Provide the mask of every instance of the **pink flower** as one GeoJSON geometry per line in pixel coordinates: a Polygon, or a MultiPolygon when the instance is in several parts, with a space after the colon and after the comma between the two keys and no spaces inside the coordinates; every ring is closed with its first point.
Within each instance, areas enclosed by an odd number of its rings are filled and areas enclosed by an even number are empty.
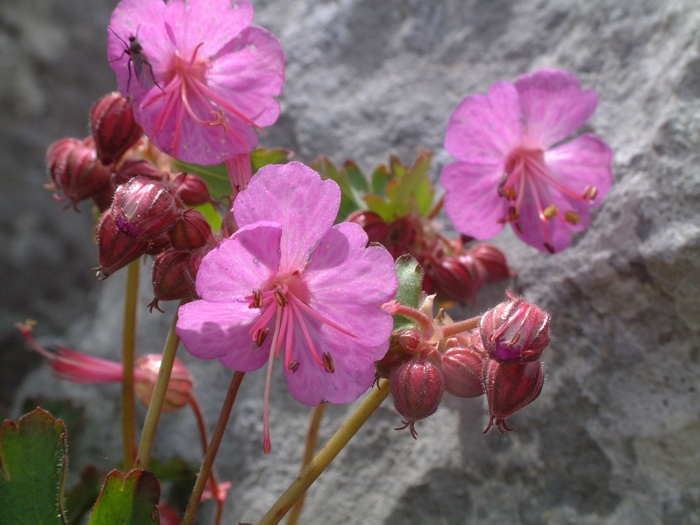
{"type": "Polygon", "coordinates": [[[323,181],[316,172],[297,161],[284,165],[270,165],[261,169],[234,202],[234,214],[239,230],[204,257],[195,281],[200,299],[180,307],[177,331],[188,351],[195,357],[218,360],[227,367],[240,371],[253,371],[268,363],[264,416],[265,435],[264,448],[270,450],[268,407],[272,361],[276,357],[282,357],[287,385],[293,396],[304,404],[317,405],[323,402],[342,403],[352,402],[368,389],[374,381],[374,362],[385,355],[393,325],[391,315],[378,305],[393,299],[398,286],[393,259],[382,246],[368,244],[367,236],[358,224],[344,223],[333,226],[340,204],[340,189],[334,181],[323,181]]]}
{"type": "Polygon", "coordinates": [[[120,91],[126,96],[133,96],[136,119],[150,139],[163,151],[180,160],[205,164],[216,164],[236,155],[249,152],[257,146],[258,140],[255,130],[273,124],[279,116],[280,108],[274,97],[281,93],[284,77],[285,55],[277,39],[266,30],[250,25],[253,17],[253,7],[245,0],[156,0],[122,0],[113,12],[108,33],[108,57],[117,76],[120,91]]]}
{"type": "Polygon", "coordinates": [[[602,139],[588,132],[568,142],[561,143],[591,118],[599,99],[595,91],[581,89],[579,81],[572,72],[543,68],[533,74],[521,76],[515,83],[499,82],[490,88],[487,95],[477,94],[466,98],[451,116],[445,140],[445,147],[458,161],[444,167],[441,176],[441,185],[446,189],[445,210],[457,229],[463,233],[481,240],[488,239],[499,233],[506,222],[512,223],[516,233],[521,239],[542,251],[559,252],[571,243],[570,233],[585,230],[591,219],[589,208],[600,205],[612,182],[612,150],[602,139]]]}

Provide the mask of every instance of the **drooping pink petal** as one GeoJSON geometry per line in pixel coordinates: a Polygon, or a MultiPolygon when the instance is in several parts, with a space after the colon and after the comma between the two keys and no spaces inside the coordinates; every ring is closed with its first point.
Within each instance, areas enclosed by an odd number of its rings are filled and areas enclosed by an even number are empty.
{"type": "Polygon", "coordinates": [[[262,220],[278,222],[282,227],[280,271],[294,271],[304,268],[311,254],[320,240],[331,227],[336,218],[340,203],[340,190],[337,184],[330,180],[322,181],[319,174],[310,168],[298,162],[292,162],[285,165],[271,165],[261,168],[251,180],[247,189],[238,196],[234,203],[234,216],[238,225],[243,226],[262,220]]]}
{"type": "Polygon", "coordinates": [[[558,252],[569,246],[571,242],[569,231],[570,225],[564,223],[556,217],[545,223],[541,219],[539,214],[541,210],[537,205],[538,199],[542,208],[552,203],[549,193],[544,189],[540,188],[536,199],[533,191],[532,184],[528,184],[519,212],[519,221],[521,229],[514,227],[513,229],[516,235],[525,242],[545,253],[553,253],[547,248],[548,244],[554,252],[558,252]]]}
{"type": "Polygon", "coordinates": [[[584,134],[571,141],[545,152],[545,161],[552,171],[556,173],[560,180],[577,192],[582,193],[585,187],[594,186],[597,190],[597,195],[591,205],[596,206],[601,204],[612,183],[612,174],[611,163],[613,153],[611,149],[602,139],[592,134],[584,134]]]}
{"type": "Polygon", "coordinates": [[[537,140],[545,149],[568,137],[589,120],[595,111],[598,101],[598,96],[594,90],[582,89],[578,78],[571,72],[553,69],[542,69],[530,74],[519,77],[515,84],[526,123],[528,136],[537,140]]]}
{"type": "Polygon", "coordinates": [[[486,96],[479,94],[465,98],[452,115],[447,128],[445,147],[456,159],[473,163],[493,163],[504,158],[512,148],[520,143],[523,133],[522,116],[517,92],[510,82],[499,82],[491,87],[486,96]]]}
{"type": "Polygon", "coordinates": [[[507,216],[508,206],[507,201],[498,195],[498,186],[504,170],[503,162],[488,164],[474,164],[466,162],[455,162],[445,166],[441,172],[440,183],[447,192],[444,201],[445,210],[457,230],[465,234],[480,240],[490,239],[499,233],[503,227],[503,223],[498,221],[507,216]]]}

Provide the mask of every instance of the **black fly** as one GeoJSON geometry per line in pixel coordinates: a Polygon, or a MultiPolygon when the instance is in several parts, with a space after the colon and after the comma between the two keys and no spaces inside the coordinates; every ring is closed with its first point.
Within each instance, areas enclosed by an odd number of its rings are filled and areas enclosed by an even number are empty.
{"type": "Polygon", "coordinates": [[[121,37],[110,27],[109,29],[124,43],[125,47],[123,54],[112,62],[120,60],[125,54],[129,56],[129,60],[127,64],[129,75],[127,85],[127,91],[128,93],[131,77],[131,65],[133,64],[134,72],[139,85],[146,90],[150,89],[155,85],[162,91],[161,86],[156,82],[151,64],[150,64],[143,48],[137,37],[138,31],[136,36],[132,34],[128,37],[128,43],[121,37]]]}

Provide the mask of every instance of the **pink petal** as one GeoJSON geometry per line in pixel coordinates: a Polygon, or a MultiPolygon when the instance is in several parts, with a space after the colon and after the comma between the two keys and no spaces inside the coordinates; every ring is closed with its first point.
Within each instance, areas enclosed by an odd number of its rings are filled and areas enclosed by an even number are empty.
{"type": "Polygon", "coordinates": [[[176,331],[188,352],[195,357],[202,359],[212,359],[219,358],[224,365],[239,371],[251,371],[260,368],[267,360],[270,342],[258,348],[249,331],[261,313],[258,309],[249,309],[247,305],[241,302],[221,303],[211,303],[204,300],[197,300],[181,306],[178,311],[179,318],[176,327],[176,331]]]}
{"type": "Polygon", "coordinates": [[[241,303],[247,307],[251,300],[245,298],[258,290],[276,274],[279,266],[279,249],[282,232],[278,224],[267,221],[262,221],[244,227],[223,241],[203,258],[196,279],[197,294],[206,301],[220,303],[241,303]]]}
{"type": "Polygon", "coordinates": [[[249,26],[253,19],[253,6],[245,0],[169,0],[165,22],[169,23],[174,30],[177,40],[177,46],[183,56],[189,56],[200,43],[205,43],[198,52],[204,57],[211,57],[249,26]]]}
{"type": "Polygon", "coordinates": [[[596,108],[598,101],[598,96],[594,90],[582,90],[578,78],[571,72],[553,69],[542,69],[531,74],[519,77],[515,84],[526,123],[528,136],[536,140],[545,149],[569,136],[589,120],[596,108]]]}
{"type": "Polygon", "coordinates": [[[479,164],[464,162],[454,162],[444,167],[441,173],[440,183],[447,192],[444,204],[446,212],[456,229],[460,232],[480,240],[489,239],[500,233],[504,225],[497,221],[507,215],[507,201],[499,196],[498,187],[504,168],[503,163],[479,164]]]}
{"type": "Polygon", "coordinates": [[[269,165],[261,168],[251,180],[247,189],[239,194],[234,203],[234,216],[238,225],[243,226],[262,220],[276,221],[282,226],[280,272],[291,272],[303,269],[320,240],[333,225],[340,205],[340,189],[333,180],[322,181],[319,174],[299,162],[292,162],[285,165],[269,165]]]}
{"type": "MultiPolygon", "coordinates": [[[[555,217],[544,224],[540,219],[531,186],[527,184],[519,213],[519,222],[523,230],[522,234],[517,228],[513,228],[517,236],[525,242],[545,253],[551,253],[545,246],[545,242],[553,247],[555,252],[559,252],[569,246],[571,242],[569,231],[572,226],[555,217]]],[[[540,187],[540,202],[543,208],[553,202],[546,188],[540,187]]]]}
{"type": "Polygon", "coordinates": [[[593,202],[592,206],[597,206],[601,204],[612,183],[612,171],[611,166],[613,154],[612,150],[602,139],[592,134],[584,134],[569,142],[545,152],[545,163],[563,182],[577,192],[581,194],[586,186],[595,186],[598,191],[597,197],[593,202]]]}
{"type": "Polygon", "coordinates": [[[523,134],[522,115],[515,86],[508,82],[500,82],[491,86],[486,96],[479,94],[465,98],[451,116],[445,139],[445,148],[458,160],[474,163],[492,163],[505,158],[513,148],[520,144],[523,134]]]}
{"type": "Polygon", "coordinates": [[[239,37],[223,48],[212,61],[212,66],[207,74],[208,82],[212,89],[222,96],[236,109],[253,120],[261,127],[275,124],[280,112],[279,102],[273,97],[280,95],[283,86],[286,57],[278,40],[266,30],[258,27],[250,27],[243,31],[239,37]]]}

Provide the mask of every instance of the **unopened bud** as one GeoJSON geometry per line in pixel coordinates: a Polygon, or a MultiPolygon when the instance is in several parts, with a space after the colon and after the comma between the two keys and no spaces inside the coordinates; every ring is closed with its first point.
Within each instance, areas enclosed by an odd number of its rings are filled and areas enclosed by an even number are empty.
{"type": "Polygon", "coordinates": [[[202,247],[208,243],[214,243],[211,227],[204,216],[198,211],[194,209],[188,209],[179,217],[172,228],[167,232],[173,248],[177,250],[194,250],[202,247]]]}
{"type": "Polygon", "coordinates": [[[238,230],[238,226],[235,220],[233,210],[233,206],[228,206],[222,220],[221,233],[224,238],[230,237],[232,235],[238,230]]]}
{"type": "Polygon", "coordinates": [[[406,352],[410,354],[414,354],[418,352],[421,341],[420,333],[416,330],[410,329],[402,332],[398,334],[398,343],[406,352]]]}
{"type": "Polygon", "coordinates": [[[392,374],[390,382],[395,407],[399,414],[405,418],[404,426],[396,429],[410,428],[411,435],[416,439],[417,435],[414,426],[416,421],[426,418],[434,413],[438,407],[442,398],[444,387],[443,375],[439,367],[424,357],[418,357],[399,366],[392,374]]]}
{"type": "Polygon", "coordinates": [[[476,293],[481,287],[483,282],[475,268],[466,266],[457,257],[449,256],[438,260],[431,264],[426,265],[425,270],[435,291],[444,298],[459,302],[464,303],[473,298],[476,293]]]}
{"type": "Polygon", "coordinates": [[[97,237],[99,266],[98,275],[99,279],[104,279],[126,265],[137,259],[147,251],[149,245],[148,242],[141,241],[125,235],[118,227],[110,212],[106,211],[101,217],[97,226],[97,237]]]}
{"type": "Polygon", "coordinates": [[[144,132],[135,120],[131,100],[124,97],[119,92],[114,92],[101,97],[92,107],[90,113],[90,124],[92,135],[94,139],[98,157],[104,165],[109,165],[119,160],[123,154],[137,142],[144,132]]]}
{"type": "Polygon", "coordinates": [[[514,274],[508,264],[504,253],[498,247],[488,244],[479,244],[470,249],[469,252],[485,270],[483,279],[487,282],[497,282],[512,277],[514,274]]]}
{"type": "Polygon", "coordinates": [[[175,193],[182,201],[187,206],[196,206],[211,202],[211,196],[206,182],[199,175],[188,173],[179,173],[171,183],[175,193]]]}
{"type": "MultiPolygon", "coordinates": [[[[179,359],[175,358],[163,405],[163,412],[174,411],[187,405],[190,401],[194,384],[194,380],[188,369],[179,359]]],[[[138,359],[135,374],[135,394],[145,406],[149,406],[162,362],[162,354],[148,354],[138,359]]]]}
{"type": "Polygon", "coordinates": [[[152,163],[144,159],[128,159],[124,161],[112,175],[112,182],[115,188],[128,182],[132,179],[139,176],[148,178],[155,181],[164,182],[165,178],[164,174],[152,163]]]}
{"type": "Polygon", "coordinates": [[[196,298],[195,278],[204,255],[208,252],[208,248],[195,251],[175,250],[167,250],[157,256],[154,262],[152,274],[155,298],[149,305],[150,309],[160,309],[157,304],[161,300],[165,301],[196,298]]]}
{"type": "Polygon", "coordinates": [[[368,237],[369,242],[386,243],[389,227],[388,225],[377,213],[363,210],[358,210],[347,217],[347,222],[353,222],[361,226],[364,230],[368,237]]]}
{"type": "Polygon", "coordinates": [[[538,307],[525,301],[521,298],[507,292],[509,299],[486,312],[481,318],[479,325],[479,330],[484,348],[494,360],[505,363],[520,363],[537,360],[549,343],[549,315],[538,307]]]}
{"type": "Polygon", "coordinates": [[[418,234],[414,222],[408,217],[402,217],[389,224],[385,242],[383,243],[387,249],[395,259],[402,255],[409,254],[418,234]]]}
{"type": "Polygon", "coordinates": [[[488,359],[483,370],[483,377],[490,413],[489,423],[484,433],[488,432],[492,426],[496,426],[501,433],[512,430],[506,423],[507,418],[536,399],[541,392],[544,380],[544,370],[541,362],[537,361],[520,364],[508,364],[488,359]]]}
{"type": "Polygon", "coordinates": [[[181,202],[172,194],[170,189],[166,184],[152,180],[142,176],[138,176],[117,188],[110,212],[121,230],[127,235],[142,240],[154,238],[172,228],[176,221],[182,213],[181,202]]]}
{"type": "Polygon", "coordinates": [[[446,351],[442,359],[442,371],[444,376],[445,386],[445,390],[456,397],[467,398],[480,397],[484,392],[484,388],[482,380],[483,368],[486,357],[484,353],[470,347],[464,347],[460,348],[451,348],[446,351]]]}

